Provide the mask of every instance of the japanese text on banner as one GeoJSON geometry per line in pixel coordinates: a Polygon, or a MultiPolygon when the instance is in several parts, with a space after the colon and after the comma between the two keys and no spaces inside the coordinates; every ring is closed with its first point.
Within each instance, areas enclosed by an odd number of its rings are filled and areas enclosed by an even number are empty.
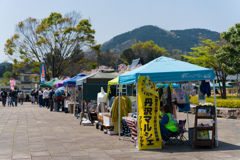
{"type": "Polygon", "coordinates": [[[147,149],[162,148],[162,138],[160,133],[159,118],[159,109],[158,105],[159,101],[157,96],[157,92],[155,90],[155,86],[151,81],[149,77],[144,76],[140,76],[139,78],[138,93],[138,111],[139,113],[138,117],[139,135],[138,148],[141,149],[147,149]]]}

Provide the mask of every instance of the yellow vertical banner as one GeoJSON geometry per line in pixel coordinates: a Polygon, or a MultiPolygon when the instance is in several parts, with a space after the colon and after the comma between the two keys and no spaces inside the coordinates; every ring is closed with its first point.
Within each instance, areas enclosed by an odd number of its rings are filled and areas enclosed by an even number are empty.
{"type": "Polygon", "coordinates": [[[159,120],[159,101],[157,96],[158,96],[157,92],[155,90],[155,86],[151,81],[149,77],[144,76],[140,76],[138,82],[138,113],[139,111],[138,118],[138,127],[139,131],[138,136],[138,148],[142,150],[145,149],[161,149],[162,147],[162,139],[160,131],[159,120]]]}

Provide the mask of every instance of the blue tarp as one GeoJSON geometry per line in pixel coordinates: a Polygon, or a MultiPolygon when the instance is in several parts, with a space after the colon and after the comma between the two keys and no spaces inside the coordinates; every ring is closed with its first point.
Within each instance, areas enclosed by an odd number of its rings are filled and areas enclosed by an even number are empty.
{"type": "MultiPolygon", "coordinates": [[[[157,84],[157,87],[169,87],[169,84],[157,84]]],[[[173,89],[174,88],[178,88],[179,86],[179,84],[172,84],[173,89]]]]}
{"type": "MultiPolygon", "coordinates": [[[[231,85],[225,84],[226,86],[226,88],[233,88],[233,86],[231,85]]],[[[219,86],[219,83],[215,83],[215,87],[217,88],[221,88],[219,86]]],[[[214,83],[210,82],[210,87],[213,88],[213,84],[214,83]]],[[[222,83],[220,81],[220,83],[222,87],[222,83]]]]}
{"type": "Polygon", "coordinates": [[[73,87],[76,86],[76,81],[83,78],[87,76],[88,75],[84,74],[80,73],[81,74],[78,74],[74,77],[66,81],[64,81],[63,86],[67,86],[68,84],[69,87],[73,87]]]}
{"type": "Polygon", "coordinates": [[[190,81],[205,80],[209,80],[214,79],[216,75],[215,74],[213,69],[210,69],[202,67],[185,62],[177,60],[167,57],[162,56],[158,58],[157,58],[150,62],[119,77],[119,84],[129,84],[134,83],[138,81],[138,77],[143,75],[149,76],[151,80],[153,83],[168,82],[179,82],[190,81]]]}

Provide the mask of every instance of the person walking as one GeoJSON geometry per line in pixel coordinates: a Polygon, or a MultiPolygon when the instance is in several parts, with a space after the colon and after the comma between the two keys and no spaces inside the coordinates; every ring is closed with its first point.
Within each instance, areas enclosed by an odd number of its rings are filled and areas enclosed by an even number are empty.
{"type": "Polygon", "coordinates": [[[19,99],[21,91],[20,91],[18,87],[16,91],[17,93],[18,101],[20,104],[20,97],[19,99]]]}
{"type": "Polygon", "coordinates": [[[47,107],[45,108],[49,108],[48,102],[49,100],[49,93],[48,88],[45,88],[45,91],[43,93],[44,105],[42,105],[47,107]]]}
{"type": "Polygon", "coordinates": [[[54,89],[52,88],[49,93],[50,107],[50,111],[53,111],[53,99],[54,89]]]}
{"type": "Polygon", "coordinates": [[[8,107],[11,107],[11,96],[9,95],[7,95],[7,99],[8,107]]]}
{"type": "Polygon", "coordinates": [[[3,91],[1,92],[2,102],[4,108],[6,104],[7,93],[4,88],[3,91]]]}
{"type": "Polygon", "coordinates": [[[19,103],[20,105],[21,102],[20,97],[21,91],[18,91],[19,103]]]}
{"type": "Polygon", "coordinates": [[[34,104],[35,104],[35,91],[36,90],[32,89],[31,94],[31,103],[34,104]]]}
{"type": "Polygon", "coordinates": [[[42,107],[43,105],[43,93],[41,88],[40,88],[38,93],[39,97],[38,98],[39,102],[39,106],[37,107],[42,107]]]}
{"type": "Polygon", "coordinates": [[[36,101],[38,105],[38,90],[36,88],[35,93],[35,103],[36,101]]]}
{"type": "Polygon", "coordinates": [[[11,93],[12,106],[14,106],[14,103],[12,102],[15,102],[15,106],[17,107],[17,90],[16,89],[18,88],[14,88],[14,89],[11,93]]]}
{"type": "Polygon", "coordinates": [[[22,90],[19,95],[19,97],[21,105],[23,105],[24,98],[24,94],[22,90]]]}

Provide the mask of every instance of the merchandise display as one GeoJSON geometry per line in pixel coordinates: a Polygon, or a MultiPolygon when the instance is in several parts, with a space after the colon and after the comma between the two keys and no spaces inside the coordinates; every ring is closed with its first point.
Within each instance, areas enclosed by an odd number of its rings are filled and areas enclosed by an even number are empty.
{"type": "MultiPolygon", "coordinates": [[[[131,140],[139,150],[148,149],[161,149],[163,144],[164,136],[168,136],[169,139],[179,137],[182,141],[183,134],[186,133],[185,122],[189,128],[188,110],[190,112],[190,104],[189,100],[191,95],[195,94],[194,88],[200,83],[198,88],[199,102],[205,103],[206,99],[204,95],[211,96],[211,89],[207,80],[212,80],[216,77],[213,70],[170,58],[162,56],[140,67],[119,76],[119,74],[114,71],[109,72],[99,71],[89,76],[76,80],[76,84],[81,86],[83,91],[81,95],[76,96],[76,90],[75,86],[67,86],[70,91],[71,101],[76,101],[78,96],[88,108],[83,115],[88,115],[89,121],[81,122],[85,125],[90,124],[96,124],[96,128],[101,130],[110,135],[118,135],[120,140],[120,135],[127,136],[131,136],[131,140]],[[182,120],[178,120],[176,112],[177,107],[179,111],[183,111],[187,113],[187,118],[182,120]],[[107,79],[105,75],[115,75],[114,79],[109,79],[106,87],[103,81],[107,79]],[[177,125],[181,122],[184,121],[184,125],[177,125]],[[116,92],[116,94],[112,94],[111,91],[116,92]],[[127,88],[131,88],[129,93],[127,88]],[[97,79],[101,76],[101,80],[97,79]]],[[[202,107],[198,108],[194,126],[193,147],[202,145],[202,140],[207,140],[210,147],[218,146],[217,131],[217,120],[215,115],[216,103],[212,106],[202,107]],[[204,119],[212,119],[213,125],[196,123],[198,119],[204,119]],[[209,130],[212,131],[211,136],[209,136],[209,130]]]]}
{"type": "MultiPolygon", "coordinates": [[[[188,102],[189,100],[188,95],[193,93],[193,85],[190,81],[209,80],[213,80],[213,83],[215,84],[214,79],[216,75],[212,69],[210,69],[198,66],[185,62],[162,56],[146,64],[123,75],[119,76],[119,86],[123,85],[136,83],[136,86],[142,85],[139,82],[139,78],[142,75],[149,77],[153,83],[160,83],[165,82],[169,83],[173,82],[182,83],[184,84],[180,87],[180,94],[178,94],[172,90],[170,88],[166,90],[164,88],[158,92],[159,98],[165,106],[167,104],[173,108],[172,102],[173,102],[177,99],[175,103],[181,105],[184,110],[190,110],[190,106],[188,102]],[[174,95],[172,100],[172,96],[168,97],[172,92],[174,95]]],[[[141,129],[139,125],[138,128],[139,130],[137,134],[139,139],[138,138],[138,143],[137,148],[142,149],[149,149],[148,144],[144,144],[139,141],[146,140],[154,140],[151,142],[155,142],[158,138],[152,138],[148,137],[148,134],[144,134],[140,136],[140,131],[141,129]]],[[[200,97],[204,102],[205,96],[206,93],[209,97],[209,91],[208,84],[204,84],[203,91],[202,89],[203,94],[200,97]]],[[[144,100],[138,97],[136,103],[139,109],[139,104],[144,104],[144,100]]],[[[217,126],[211,127],[216,129],[216,133],[213,133],[216,138],[216,146],[218,146],[217,130],[217,126]]],[[[138,94],[142,92],[142,88],[138,89],[138,87],[136,87],[136,92],[138,94]]],[[[216,111],[216,102],[215,91],[214,93],[215,109],[216,111]]],[[[189,129],[188,111],[187,113],[187,123],[189,129]]],[[[160,144],[157,146],[155,148],[161,148],[160,144]]],[[[217,124],[217,120],[215,116],[215,124],[217,124]]],[[[215,90],[215,85],[213,84],[214,88],[215,90]]]]}

